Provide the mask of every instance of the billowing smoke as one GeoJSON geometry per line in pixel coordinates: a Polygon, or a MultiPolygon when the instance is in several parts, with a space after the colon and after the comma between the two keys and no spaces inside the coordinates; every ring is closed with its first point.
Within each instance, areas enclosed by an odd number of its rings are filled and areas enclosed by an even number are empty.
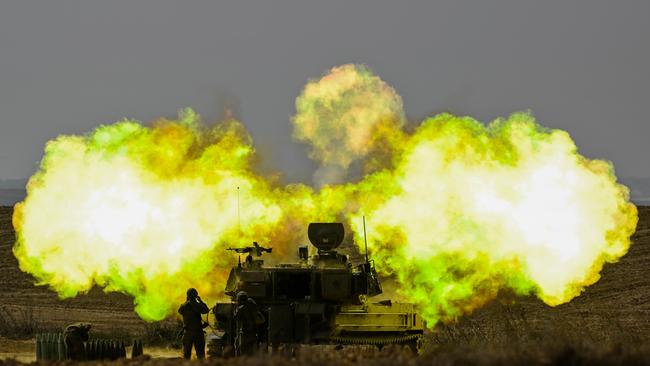
{"type": "MultiPolygon", "coordinates": [[[[628,189],[617,183],[611,164],[601,160],[589,160],[577,154],[575,145],[566,132],[541,128],[529,114],[519,113],[485,126],[476,120],[444,114],[424,121],[415,133],[404,140],[401,161],[385,180],[390,182],[391,196],[367,204],[363,210],[372,225],[370,240],[372,252],[384,271],[393,273],[401,284],[400,291],[419,306],[428,322],[453,320],[496,297],[499,290],[510,290],[520,294],[534,294],[551,306],[570,301],[587,286],[597,281],[603,264],[615,261],[627,252],[637,221],[636,207],[628,202],[628,189]]],[[[383,189],[375,184],[372,189],[383,189]]]]}
{"type": "Polygon", "coordinates": [[[305,241],[304,230],[310,221],[344,220],[361,244],[361,216],[366,216],[369,226],[369,248],[380,272],[393,278],[402,297],[416,303],[431,327],[440,321],[452,321],[495,298],[501,290],[535,295],[551,306],[569,301],[598,279],[603,263],[614,262],[627,252],[637,221],[636,207],[630,203],[627,188],[617,183],[611,163],[582,157],[567,132],[542,128],[530,114],[518,113],[485,125],[471,118],[443,114],[424,120],[413,133],[405,133],[401,97],[363,65],[344,65],[309,83],[296,101],[295,137],[312,145],[312,157],[322,164],[323,187],[317,191],[305,185],[280,186],[253,172],[254,148],[241,123],[232,120],[202,128],[194,112],[186,109],[177,120],[159,120],[147,127],[133,120],[100,127],[86,136],[61,136],[47,144],[40,171],[30,179],[27,199],[15,207],[14,220],[18,241],[13,249],[22,269],[67,298],[96,286],[133,295],[138,314],[149,321],[169,316],[187,287],[194,286],[211,302],[220,297],[232,257],[223,254],[227,246],[247,244],[254,240],[273,246],[278,255],[294,252],[305,241]],[[353,183],[334,184],[355,161],[362,164],[367,175],[353,183]]]}
{"type": "Polygon", "coordinates": [[[178,121],[160,120],[148,128],[134,121],[125,121],[102,127],[85,136],[61,136],[47,144],[40,171],[29,180],[27,199],[15,207],[14,224],[19,238],[14,250],[22,270],[33,274],[41,284],[47,284],[64,297],[70,297],[89,290],[95,283],[109,291],[119,291],[134,295],[137,313],[146,320],[161,319],[171,312],[175,300],[181,299],[186,288],[197,287],[209,298],[217,297],[232,259],[224,254],[225,246],[267,238],[270,226],[275,225],[281,217],[281,210],[273,201],[267,182],[250,173],[250,161],[253,151],[249,138],[240,123],[229,121],[210,129],[199,128],[196,114],[187,109],[178,121]],[[242,222],[238,222],[235,187],[244,192],[240,204],[242,222]]]}
{"type": "Polygon", "coordinates": [[[310,156],[322,165],[313,178],[318,185],[336,183],[341,183],[345,178],[350,164],[363,158],[378,148],[385,139],[384,131],[398,131],[405,121],[401,97],[388,85],[364,66],[348,64],[334,68],[319,80],[310,81],[296,100],[296,114],[292,120],[294,127],[294,137],[311,145],[312,149],[310,156]]]}

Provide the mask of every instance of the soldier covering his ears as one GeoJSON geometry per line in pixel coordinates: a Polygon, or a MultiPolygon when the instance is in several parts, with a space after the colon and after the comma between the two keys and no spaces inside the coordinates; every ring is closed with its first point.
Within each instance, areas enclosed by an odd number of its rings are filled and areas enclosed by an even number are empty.
{"type": "Polygon", "coordinates": [[[207,314],[209,310],[208,306],[201,300],[196,289],[191,288],[187,290],[187,301],[181,305],[178,311],[183,316],[184,330],[182,339],[183,347],[183,357],[186,359],[191,359],[192,347],[194,347],[198,359],[205,359],[205,334],[203,330],[208,324],[202,320],[202,314],[207,314]]]}

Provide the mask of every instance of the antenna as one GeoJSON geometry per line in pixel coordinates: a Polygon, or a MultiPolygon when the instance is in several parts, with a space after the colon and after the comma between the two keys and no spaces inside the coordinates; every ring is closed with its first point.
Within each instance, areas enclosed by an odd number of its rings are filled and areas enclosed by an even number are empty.
{"type": "Polygon", "coordinates": [[[366,227],[365,214],[363,217],[363,225],[364,237],[365,251],[365,255],[366,263],[369,263],[368,252],[367,240],[366,233],[366,227]]]}
{"type": "Polygon", "coordinates": [[[240,244],[241,242],[241,230],[240,211],[240,188],[241,187],[237,186],[237,208],[238,228],[238,237],[240,244]]]}

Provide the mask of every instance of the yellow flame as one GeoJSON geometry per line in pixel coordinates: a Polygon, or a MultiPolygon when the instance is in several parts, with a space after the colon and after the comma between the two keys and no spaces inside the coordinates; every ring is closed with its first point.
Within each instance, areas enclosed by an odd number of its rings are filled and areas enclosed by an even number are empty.
{"type": "Polygon", "coordinates": [[[281,218],[281,209],[271,200],[268,184],[250,173],[250,158],[253,150],[241,126],[233,121],[208,130],[197,128],[196,116],[189,110],[181,121],[159,121],[150,129],[130,120],[102,127],[86,137],[63,136],[48,143],[41,169],[29,182],[27,199],[15,207],[14,224],[18,233],[18,242],[14,249],[22,269],[34,274],[40,283],[48,284],[66,298],[88,290],[96,283],[110,291],[122,291],[134,295],[138,313],[145,319],[159,319],[170,313],[174,303],[189,286],[199,287],[209,298],[219,294],[223,273],[231,261],[222,251],[226,245],[237,245],[239,238],[238,221],[233,202],[234,186],[247,193],[241,199],[241,232],[250,240],[268,235],[268,228],[281,218]],[[196,281],[216,275],[215,283],[196,281]]]}
{"type": "Polygon", "coordinates": [[[529,114],[521,113],[504,120],[498,120],[485,127],[476,120],[443,114],[427,120],[404,143],[403,157],[389,179],[398,191],[385,200],[364,210],[373,226],[370,236],[374,254],[385,270],[396,274],[402,286],[402,292],[419,304],[428,321],[451,320],[494,298],[500,289],[511,289],[520,294],[534,293],[551,306],[569,301],[589,285],[597,281],[604,262],[613,262],[626,253],[637,222],[637,209],[628,200],[628,189],[617,183],[610,162],[589,160],[577,154],[575,145],[565,131],[542,129],[529,114]]]}
{"type": "Polygon", "coordinates": [[[342,220],[354,231],[356,243],[361,243],[361,215],[368,217],[369,245],[379,271],[395,278],[401,295],[416,303],[431,327],[439,321],[452,321],[496,297],[503,290],[536,295],[550,306],[569,301],[597,279],[604,262],[614,262],[627,252],[638,214],[629,200],[627,188],[617,183],[611,163],[582,157],[566,131],[543,129],[525,112],[485,125],[471,118],[442,114],[426,120],[412,133],[405,132],[401,99],[393,89],[363,66],[343,65],[308,83],[296,102],[295,137],[313,145],[312,157],[325,166],[347,167],[357,161],[367,174],[358,182],[328,185],[316,192],[306,185],[282,186],[253,172],[254,147],[240,122],[229,120],[210,128],[200,126],[198,115],[186,109],[177,120],[158,120],[148,128],[133,120],[102,126],[86,136],[61,136],[47,144],[40,171],[29,180],[27,199],[15,207],[14,220],[18,241],[13,249],[22,269],[67,298],[96,286],[133,295],[138,314],[146,320],[158,320],[170,314],[188,287],[195,287],[212,302],[221,294],[232,257],[224,254],[226,246],[245,245],[254,240],[274,246],[274,254],[287,259],[304,240],[308,222],[342,220]],[[237,186],[242,192],[237,216],[237,186]]]}

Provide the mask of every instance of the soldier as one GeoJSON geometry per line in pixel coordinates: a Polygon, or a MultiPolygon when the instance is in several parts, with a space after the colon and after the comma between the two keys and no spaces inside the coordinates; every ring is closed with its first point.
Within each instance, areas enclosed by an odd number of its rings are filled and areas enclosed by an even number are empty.
{"type": "Polygon", "coordinates": [[[88,341],[89,337],[88,332],[92,325],[85,323],[77,323],[66,326],[64,334],[64,341],[66,348],[66,358],[70,360],[84,360],[86,357],[84,345],[84,341],[88,341]]]}
{"type": "Polygon", "coordinates": [[[181,305],[178,311],[183,316],[184,327],[184,331],[182,339],[183,347],[183,357],[186,359],[191,359],[192,347],[194,347],[198,359],[205,359],[205,335],[203,330],[208,324],[202,321],[201,315],[210,312],[207,306],[198,295],[198,291],[193,288],[187,289],[187,301],[181,305]]]}
{"type": "Polygon", "coordinates": [[[263,317],[257,309],[257,306],[253,299],[249,298],[245,291],[241,291],[236,295],[237,305],[234,314],[234,318],[236,323],[235,348],[235,352],[236,356],[247,355],[252,355],[257,351],[258,345],[257,326],[264,321],[263,317]]]}

